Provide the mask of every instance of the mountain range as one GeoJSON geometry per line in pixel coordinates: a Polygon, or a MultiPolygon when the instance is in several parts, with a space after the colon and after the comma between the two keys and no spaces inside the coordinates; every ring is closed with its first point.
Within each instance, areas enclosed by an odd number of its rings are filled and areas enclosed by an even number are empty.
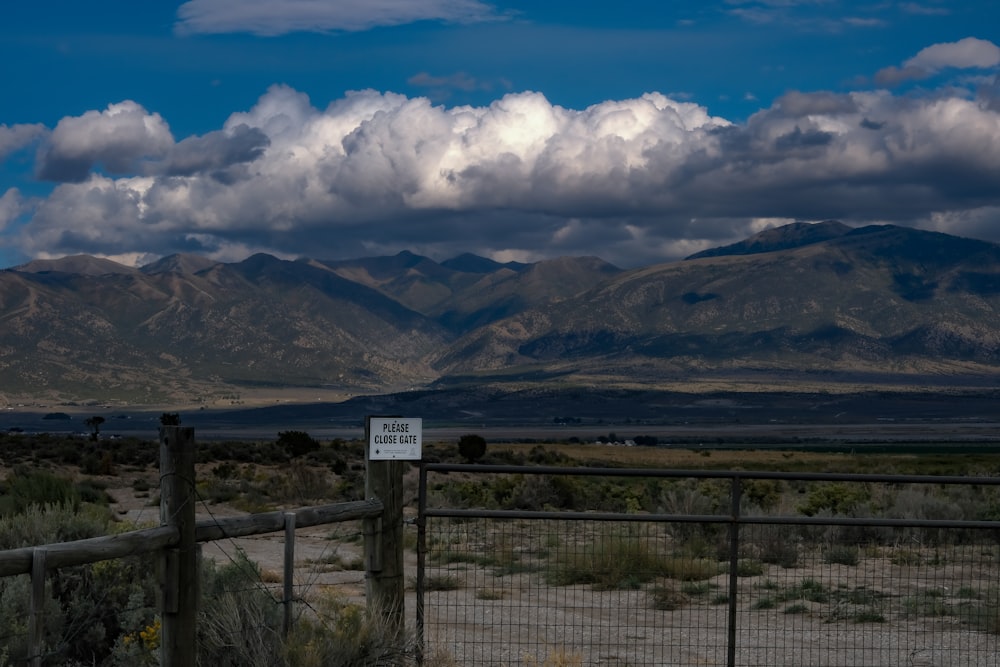
{"type": "Polygon", "coordinates": [[[737,244],[712,249],[679,261],[624,271],[595,257],[566,257],[530,263],[500,263],[470,254],[439,262],[412,253],[338,261],[307,259],[289,261],[261,254],[230,264],[194,255],[173,255],[137,269],[87,255],[34,261],[0,273],[0,401],[32,396],[73,400],[91,398],[137,402],[205,400],[254,388],[330,388],[355,393],[382,393],[421,387],[541,383],[564,386],[654,387],[683,384],[833,382],[996,386],[1000,381],[1000,244],[888,225],[855,228],[831,221],[771,228],[737,244]]]}

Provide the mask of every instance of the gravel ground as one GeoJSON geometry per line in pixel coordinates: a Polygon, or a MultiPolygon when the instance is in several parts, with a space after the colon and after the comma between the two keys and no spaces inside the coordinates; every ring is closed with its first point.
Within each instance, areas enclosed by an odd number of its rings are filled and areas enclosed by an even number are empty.
{"type": "MultiPolygon", "coordinates": [[[[491,569],[467,564],[452,564],[428,574],[446,574],[459,580],[458,590],[428,592],[426,600],[426,655],[450,655],[454,665],[589,667],[727,665],[727,606],[704,599],[692,600],[673,611],[652,610],[648,591],[595,591],[589,586],[546,586],[537,574],[515,574],[498,577],[491,569]]],[[[754,583],[767,577],[741,579],[741,595],[748,593],[738,610],[735,665],[742,667],[1000,667],[999,636],[970,629],[954,616],[891,617],[884,623],[860,623],[832,618],[829,606],[805,604],[798,614],[785,613],[786,603],[771,609],[750,608],[754,583]]],[[[331,586],[339,594],[362,602],[364,595],[364,573],[336,565],[359,558],[362,548],[345,526],[330,525],[296,531],[296,594],[308,598],[331,586]]],[[[284,556],[284,534],[272,534],[203,544],[204,554],[222,564],[231,560],[239,549],[260,566],[271,586],[279,588],[284,556]]],[[[839,578],[851,581],[851,587],[873,578],[885,587],[885,577],[900,576],[886,560],[865,559],[861,566],[842,571],[830,566],[777,571],[794,573],[795,580],[813,576],[832,587],[839,578]]],[[[111,489],[120,520],[141,524],[158,521],[158,508],[128,489],[111,489]]],[[[950,577],[955,590],[964,585],[997,586],[996,565],[980,571],[942,569],[933,585],[948,587],[940,576],[950,577]]],[[[223,505],[214,505],[200,510],[199,519],[242,514],[223,505]]],[[[412,626],[415,606],[413,591],[407,591],[407,620],[412,626]]],[[[415,554],[407,554],[407,582],[415,578],[415,554]]],[[[722,591],[727,586],[724,574],[714,584],[722,591]]],[[[899,579],[900,587],[923,585],[899,579]]]]}

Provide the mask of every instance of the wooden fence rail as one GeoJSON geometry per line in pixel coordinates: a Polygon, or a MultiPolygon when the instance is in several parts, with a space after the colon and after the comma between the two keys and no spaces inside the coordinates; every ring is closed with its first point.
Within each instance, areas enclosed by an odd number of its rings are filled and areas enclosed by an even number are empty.
{"type": "Polygon", "coordinates": [[[385,506],[379,498],[233,517],[194,521],[194,446],[193,429],[165,425],[160,429],[161,459],[161,526],[80,540],[0,551],[0,577],[28,574],[32,577],[28,630],[32,666],[41,665],[41,611],[44,604],[46,571],[153,552],[162,554],[160,610],[163,626],[161,644],[161,664],[165,667],[189,667],[194,664],[195,652],[194,630],[197,612],[197,550],[184,544],[188,540],[197,543],[284,531],[286,535],[284,576],[285,630],[289,627],[291,615],[291,576],[294,564],[294,529],[361,519],[365,522],[366,577],[369,581],[382,579],[382,563],[394,563],[402,554],[379,554],[379,548],[400,546],[379,538],[382,521],[401,524],[401,517],[385,518],[385,506]]]}

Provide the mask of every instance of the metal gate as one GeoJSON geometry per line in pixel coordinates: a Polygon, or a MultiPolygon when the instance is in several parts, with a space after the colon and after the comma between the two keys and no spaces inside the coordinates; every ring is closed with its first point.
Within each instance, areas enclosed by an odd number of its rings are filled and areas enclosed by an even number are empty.
{"type": "Polygon", "coordinates": [[[985,517],[1000,510],[1000,478],[962,477],[426,464],[420,469],[416,621],[424,665],[716,665],[739,666],[866,665],[996,665],[1000,649],[1000,522],[985,517]],[[641,507],[643,501],[659,494],[657,507],[641,507]]]}

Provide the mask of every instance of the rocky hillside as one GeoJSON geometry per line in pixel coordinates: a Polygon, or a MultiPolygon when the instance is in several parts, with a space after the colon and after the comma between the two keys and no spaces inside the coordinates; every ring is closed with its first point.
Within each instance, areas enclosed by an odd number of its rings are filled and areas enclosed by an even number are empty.
{"type": "Polygon", "coordinates": [[[138,269],[84,256],[34,262],[0,273],[0,388],[7,396],[102,397],[151,402],[257,387],[332,387],[376,393],[421,386],[490,381],[544,381],[557,377],[575,384],[613,383],[655,386],[661,382],[753,374],[763,377],[863,375],[870,377],[977,377],[988,384],[1000,379],[1000,245],[891,226],[852,228],[832,222],[771,229],[743,242],[670,263],[625,272],[596,258],[562,258],[530,264],[502,263],[468,255],[440,263],[411,253],[346,261],[282,260],[260,254],[230,265],[188,255],[168,257],[138,269]]]}
{"type": "Polygon", "coordinates": [[[663,374],[679,376],[738,369],[777,372],[908,374],[996,374],[1000,369],[1000,245],[890,226],[853,229],[827,222],[814,231],[798,225],[767,231],[748,241],[682,261],[622,273],[576,297],[490,324],[461,339],[437,362],[443,372],[532,367],[604,375],[616,367],[646,383],[663,374]]]}

